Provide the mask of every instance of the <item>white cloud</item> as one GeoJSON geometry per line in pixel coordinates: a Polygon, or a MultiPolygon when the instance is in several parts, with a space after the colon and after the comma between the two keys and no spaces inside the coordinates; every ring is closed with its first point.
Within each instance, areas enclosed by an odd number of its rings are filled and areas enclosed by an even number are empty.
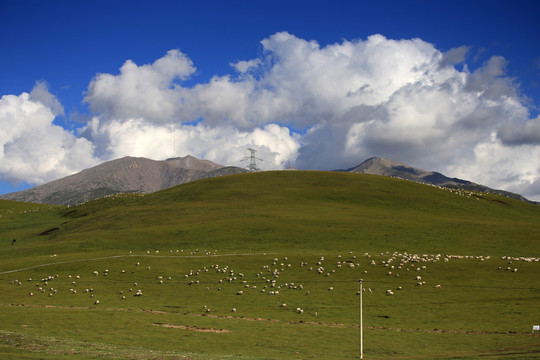
{"type": "Polygon", "coordinates": [[[0,98],[0,126],[2,130],[0,134],[0,176],[4,179],[13,183],[27,182],[31,184],[38,184],[66,176],[82,168],[91,166],[96,164],[96,160],[92,157],[92,144],[85,139],[77,137],[72,133],[52,123],[56,115],[60,112],[61,107],[57,99],[47,91],[46,84],[38,83],[31,93],[23,93],[19,96],[11,95],[5,95],[0,98]]]}
{"type": "Polygon", "coordinates": [[[465,159],[461,162],[455,162],[448,167],[448,171],[454,173],[457,177],[466,178],[474,178],[477,183],[484,184],[489,183],[491,187],[503,189],[521,194],[532,199],[540,199],[540,188],[539,165],[536,159],[540,159],[540,147],[531,145],[523,145],[511,147],[505,146],[497,136],[495,132],[492,132],[487,140],[479,143],[473,147],[474,156],[465,159]]]}
{"type": "Polygon", "coordinates": [[[36,83],[34,87],[30,93],[30,100],[41,103],[42,104],[50,109],[54,116],[60,115],[64,115],[64,111],[63,107],[56,97],[48,91],[48,86],[45,82],[41,81],[36,83]]]}
{"type": "Polygon", "coordinates": [[[258,67],[261,63],[260,59],[251,59],[253,60],[245,61],[241,60],[230,64],[237,72],[241,73],[245,73],[258,67]]]}
{"type": "Polygon", "coordinates": [[[191,155],[201,158],[210,159],[221,164],[243,167],[248,165],[239,161],[247,156],[247,148],[253,148],[258,151],[258,157],[264,160],[259,166],[265,170],[282,168],[294,157],[299,146],[298,137],[290,132],[288,128],[273,123],[249,132],[243,132],[229,126],[209,127],[201,124],[195,125],[183,125],[178,127],[170,126],[166,127],[148,122],[142,119],[116,120],[103,123],[95,116],[81,133],[94,140],[96,152],[101,154],[102,158],[113,159],[128,156],[140,156],[155,159],[163,159],[171,157],[191,155]]]}
{"type": "MultiPolygon", "coordinates": [[[[465,62],[470,47],[462,46],[443,53],[433,45],[420,39],[391,40],[381,35],[323,46],[282,31],[262,40],[263,51],[259,57],[231,62],[236,74],[215,74],[210,81],[183,88],[182,81],[194,74],[195,68],[188,56],[174,49],[152,64],[137,65],[128,59],[120,69],[119,74],[99,74],[90,82],[85,99],[95,116],[80,132],[80,141],[94,148],[93,156],[103,160],[129,155],[159,159],[190,154],[224,164],[232,164],[247,155],[246,147],[257,149],[257,156],[268,161],[260,164],[269,168],[281,168],[291,165],[301,168],[332,169],[352,167],[370,156],[382,156],[430,170],[509,190],[522,189],[527,196],[540,199],[540,118],[530,119],[526,100],[521,98],[517,81],[506,74],[506,59],[495,55],[472,73],[465,62]]],[[[49,111],[47,118],[50,124],[61,107],[41,84],[26,101],[49,111]]]]}
{"type": "Polygon", "coordinates": [[[150,122],[167,123],[178,116],[178,102],[182,101],[182,90],[176,81],[185,79],[195,71],[190,59],[177,50],[170,50],[165,56],[157,60],[153,64],[138,66],[130,60],[126,61],[120,69],[120,75],[98,74],[91,82],[84,100],[90,105],[90,109],[95,113],[99,113],[114,118],[143,118],[150,122]]]}
{"type": "Polygon", "coordinates": [[[461,47],[451,49],[445,53],[444,53],[442,58],[439,64],[443,67],[446,66],[453,66],[457,64],[461,63],[465,61],[465,58],[470,49],[470,47],[466,46],[459,46],[461,47]]]}
{"type": "Polygon", "coordinates": [[[510,121],[504,124],[499,130],[498,135],[505,145],[516,146],[527,144],[540,146],[540,115],[534,119],[527,119],[526,117],[522,117],[514,121],[510,121]]]}

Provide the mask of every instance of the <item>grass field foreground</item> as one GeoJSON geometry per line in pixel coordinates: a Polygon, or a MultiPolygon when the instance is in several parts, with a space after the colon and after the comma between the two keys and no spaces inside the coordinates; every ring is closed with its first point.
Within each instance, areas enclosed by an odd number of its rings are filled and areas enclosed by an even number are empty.
{"type": "Polygon", "coordinates": [[[540,319],[540,245],[540,207],[489,194],[454,192],[397,179],[355,174],[292,171],[236,175],[191,183],[149,195],[117,195],[69,208],[0,201],[0,257],[0,354],[2,358],[27,359],[37,358],[126,359],[351,359],[359,356],[359,279],[363,279],[364,356],[373,359],[431,359],[435,357],[454,359],[532,359],[540,356],[540,336],[530,333],[535,319],[540,319]]]}

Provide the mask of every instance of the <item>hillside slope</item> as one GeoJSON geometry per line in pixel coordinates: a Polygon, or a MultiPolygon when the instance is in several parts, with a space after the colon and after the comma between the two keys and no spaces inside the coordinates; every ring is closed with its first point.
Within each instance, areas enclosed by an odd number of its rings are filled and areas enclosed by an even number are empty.
{"type": "Polygon", "coordinates": [[[364,300],[365,351],[370,359],[505,359],[509,358],[536,359],[540,349],[537,335],[530,335],[530,320],[539,318],[540,207],[492,194],[444,189],[390,177],[342,172],[284,171],[232,175],[195,181],[146,195],[138,193],[114,195],[66,208],[0,200],[0,309],[0,357],[12,359],[67,359],[76,358],[199,359],[349,359],[357,357],[359,298],[364,300]],[[359,287],[359,279],[363,279],[363,293],[359,287]]]}
{"type": "Polygon", "coordinates": [[[122,239],[130,239],[129,247],[144,249],[178,243],[194,247],[205,246],[223,249],[239,249],[264,251],[269,247],[284,246],[312,251],[328,251],[334,248],[350,248],[370,250],[389,249],[405,249],[418,252],[475,253],[506,254],[511,251],[517,255],[539,251],[537,240],[540,236],[540,207],[492,194],[445,190],[399,179],[363,174],[304,171],[283,171],[235,175],[196,181],[143,196],[126,196],[105,198],[67,209],[52,236],[58,243],[78,241],[89,249],[99,248],[103,250],[125,245],[122,239]]]}

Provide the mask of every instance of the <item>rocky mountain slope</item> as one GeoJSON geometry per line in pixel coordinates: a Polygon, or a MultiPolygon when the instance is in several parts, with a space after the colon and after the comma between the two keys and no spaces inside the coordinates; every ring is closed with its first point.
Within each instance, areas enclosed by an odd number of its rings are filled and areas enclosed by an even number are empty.
{"type": "Polygon", "coordinates": [[[439,186],[451,188],[459,188],[472,191],[477,191],[497,194],[524,201],[531,203],[535,203],[518,194],[513,193],[501,190],[492,189],[486,186],[474,183],[469,181],[456,178],[450,178],[440,173],[436,172],[428,171],[412,167],[389,159],[378,157],[373,157],[354,167],[339,171],[363,173],[402,178],[413,181],[439,186]]]}
{"type": "Polygon", "coordinates": [[[19,201],[63,205],[74,205],[112,194],[130,192],[149,193],[168,188],[184,183],[205,178],[237,173],[247,172],[247,170],[236,167],[226,167],[207,160],[201,160],[191,156],[187,156],[158,161],[145,158],[127,157],[110,161],[82,171],[76,174],[23,191],[2,195],[0,198],[19,201]]]}

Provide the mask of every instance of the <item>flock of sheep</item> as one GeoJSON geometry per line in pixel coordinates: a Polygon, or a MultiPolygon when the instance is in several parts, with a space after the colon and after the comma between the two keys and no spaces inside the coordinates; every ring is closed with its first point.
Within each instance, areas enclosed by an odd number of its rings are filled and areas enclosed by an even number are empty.
{"type": "MultiPolygon", "coordinates": [[[[241,297],[247,294],[258,294],[278,297],[284,292],[294,291],[301,295],[309,296],[311,292],[325,288],[331,293],[342,284],[333,280],[343,278],[338,275],[342,272],[348,272],[345,278],[352,279],[369,278],[372,272],[383,272],[389,277],[398,278],[402,285],[377,290],[375,286],[388,283],[397,284],[397,278],[394,282],[376,280],[365,280],[367,287],[362,288],[367,294],[382,293],[390,297],[397,291],[418,287],[431,286],[438,289],[443,285],[434,281],[426,281],[432,276],[428,270],[431,265],[438,262],[446,263],[455,260],[472,260],[482,262],[491,260],[491,256],[478,256],[411,254],[404,252],[382,253],[375,255],[365,253],[358,257],[351,252],[346,255],[337,255],[314,257],[309,262],[304,258],[300,261],[291,261],[286,256],[281,258],[272,256],[268,263],[260,265],[259,269],[247,269],[243,271],[235,271],[231,266],[214,264],[177,274],[153,274],[150,266],[140,268],[145,274],[141,283],[133,282],[127,291],[118,289],[119,300],[127,301],[126,294],[136,298],[143,296],[142,288],[148,284],[148,279],[153,278],[154,283],[165,286],[170,283],[186,287],[183,291],[192,286],[206,286],[206,290],[222,291],[226,287],[239,297],[235,306],[229,310],[235,314],[242,303],[241,297]],[[298,271],[307,272],[298,277],[306,279],[306,274],[312,274],[312,279],[307,285],[289,280],[298,275],[298,271]]],[[[107,269],[97,269],[88,274],[74,275],[47,275],[37,280],[30,278],[26,282],[34,287],[27,295],[43,294],[51,298],[63,294],[76,295],[81,293],[88,297],[95,306],[103,302],[96,298],[94,288],[90,287],[78,288],[83,277],[95,277],[93,283],[96,288],[100,286],[100,278],[114,277],[126,289],[128,280],[122,280],[122,274],[133,273],[141,264],[142,259],[133,264],[133,268],[129,272],[124,269],[113,273],[107,269]]],[[[540,262],[540,258],[528,257],[510,257],[504,256],[498,259],[508,263],[507,271],[518,272],[517,262],[540,262]]],[[[304,314],[302,303],[300,299],[292,308],[298,314],[304,314]]],[[[275,304],[285,310],[289,308],[287,303],[277,300],[275,304]]],[[[215,259],[217,252],[203,251],[210,258],[215,259]]],[[[25,288],[22,282],[16,279],[9,283],[25,288]]],[[[203,305],[204,313],[210,313],[208,306],[203,305]]],[[[356,291],[350,295],[360,295],[360,291],[356,291]]],[[[197,249],[192,255],[199,253],[197,249]]],[[[497,270],[504,269],[500,265],[497,270]]],[[[147,296],[152,296],[150,291],[147,296]]]]}

